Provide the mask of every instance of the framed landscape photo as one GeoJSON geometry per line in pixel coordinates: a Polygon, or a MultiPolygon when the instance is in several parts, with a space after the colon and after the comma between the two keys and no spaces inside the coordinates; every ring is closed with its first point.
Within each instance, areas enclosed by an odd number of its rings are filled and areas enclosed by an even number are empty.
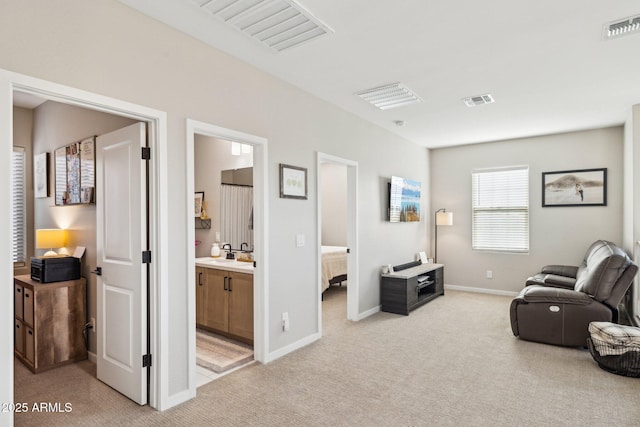
{"type": "Polygon", "coordinates": [[[542,174],[542,207],[585,206],[607,206],[607,168],[600,168],[598,169],[590,169],[544,172],[542,174]]]}
{"type": "Polygon", "coordinates": [[[281,164],[280,165],[280,198],[307,199],[307,169],[305,168],[281,164]]]}

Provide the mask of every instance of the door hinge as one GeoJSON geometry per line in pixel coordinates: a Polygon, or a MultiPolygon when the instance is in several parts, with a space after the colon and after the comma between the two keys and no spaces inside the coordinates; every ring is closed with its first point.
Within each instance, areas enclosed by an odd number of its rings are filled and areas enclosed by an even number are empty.
{"type": "Polygon", "coordinates": [[[144,368],[153,366],[152,365],[152,355],[150,354],[146,354],[142,356],[142,367],[144,368]]]}
{"type": "Polygon", "coordinates": [[[150,160],[151,158],[151,151],[150,147],[142,147],[142,159],[145,160],[150,160]]]}
{"type": "Polygon", "coordinates": [[[142,252],[142,263],[146,264],[151,263],[151,251],[147,250],[142,252]]]}

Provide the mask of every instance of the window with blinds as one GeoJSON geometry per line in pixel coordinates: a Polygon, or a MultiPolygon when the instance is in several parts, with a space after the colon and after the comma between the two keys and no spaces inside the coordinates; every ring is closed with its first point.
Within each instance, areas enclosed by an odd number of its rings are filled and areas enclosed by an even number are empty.
{"type": "Polygon", "coordinates": [[[529,251],[529,171],[528,166],[514,167],[495,169],[472,170],[472,249],[479,250],[524,253],[529,251]]]}
{"type": "Polygon", "coordinates": [[[26,262],[26,161],[24,148],[20,147],[13,147],[12,160],[12,224],[13,228],[12,251],[14,266],[23,266],[26,262]]]}

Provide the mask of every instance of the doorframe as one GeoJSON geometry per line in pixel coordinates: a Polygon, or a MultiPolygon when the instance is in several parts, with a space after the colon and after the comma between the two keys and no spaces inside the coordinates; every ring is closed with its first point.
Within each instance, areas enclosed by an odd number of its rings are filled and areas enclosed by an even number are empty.
{"type": "MultiPolygon", "coordinates": [[[[256,269],[254,271],[254,359],[265,364],[269,347],[268,332],[268,253],[267,249],[268,235],[268,178],[268,139],[200,121],[186,119],[186,156],[187,198],[184,205],[187,211],[188,225],[187,234],[189,242],[195,242],[195,218],[193,214],[193,195],[195,191],[194,175],[195,171],[194,159],[195,139],[196,134],[249,145],[253,146],[254,190],[254,241],[256,269]]],[[[193,397],[196,393],[196,327],[195,274],[189,274],[187,285],[188,315],[188,330],[187,343],[188,347],[189,391],[193,397]]],[[[187,254],[188,269],[195,265],[195,244],[189,244],[187,254]]]]}
{"type": "MultiPolygon", "coordinates": [[[[150,249],[154,254],[150,269],[149,313],[150,317],[150,348],[154,362],[150,370],[149,395],[148,405],[155,409],[164,410],[185,400],[169,396],[169,368],[165,358],[169,356],[168,327],[169,312],[168,307],[168,243],[166,238],[169,229],[167,216],[168,202],[166,194],[168,186],[167,137],[167,113],[162,111],[2,69],[0,69],[0,123],[9,124],[0,128],[0,145],[6,154],[13,146],[13,92],[22,92],[58,102],[129,118],[147,123],[150,147],[153,154],[149,164],[149,186],[148,190],[150,203],[149,213],[150,249]]],[[[0,316],[0,339],[11,344],[0,350],[0,364],[9,368],[0,372],[0,381],[6,386],[0,386],[0,401],[13,402],[14,349],[13,330],[14,309],[11,286],[2,286],[0,290],[0,311],[6,315],[0,316]]],[[[0,250],[0,280],[10,284],[14,278],[10,244],[6,243],[0,250]]],[[[0,240],[10,243],[12,234],[11,209],[0,209],[0,221],[6,225],[0,228],[0,240]]],[[[0,178],[10,183],[10,155],[0,157],[5,159],[0,178]]],[[[0,185],[0,197],[11,202],[11,187],[0,185]]],[[[1,414],[0,420],[13,424],[12,414],[1,414]]]]}
{"type": "Polygon", "coordinates": [[[347,320],[359,321],[359,279],[358,258],[359,254],[358,245],[358,162],[321,152],[317,152],[316,182],[318,187],[316,192],[317,202],[317,233],[318,251],[317,274],[318,304],[318,327],[319,335],[322,336],[322,278],[321,269],[322,215],[321,168],[322,164],[335,164],[347,167],[347,245],[350,251],[347,261],[347,274],[348,278],[347,293],[347,320]]]}

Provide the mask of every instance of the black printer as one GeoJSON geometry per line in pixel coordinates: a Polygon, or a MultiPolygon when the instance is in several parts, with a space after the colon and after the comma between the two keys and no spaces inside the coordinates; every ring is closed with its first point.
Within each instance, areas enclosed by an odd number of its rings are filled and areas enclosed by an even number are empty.
{"type": "Polygon", "coordinates": [[[66,255],[55,255],[57,256],[39,257],[31,257],[31,279],[44,283],[63,281],[80,279],[80,259],[78,258],[66,255]]]}

